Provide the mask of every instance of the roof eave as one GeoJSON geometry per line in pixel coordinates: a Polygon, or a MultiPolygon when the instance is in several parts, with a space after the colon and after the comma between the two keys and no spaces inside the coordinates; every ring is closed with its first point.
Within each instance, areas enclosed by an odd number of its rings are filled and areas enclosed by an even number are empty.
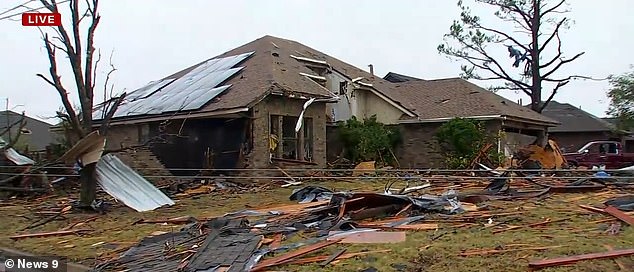
{"type": "Polygon", "coordinates": [[[427,123],[433,123],[446,122],[451,120],[455,118],[460,118],[477,120],[481,121],[492,120],[502,120],[504,116],[498,115],[486,115],[484,116],[477,116],[455,117],[442,117],[438,118],[418,119],[407,119],[399,120],[399,122],[397,123],[404,124],[427,123]]]}

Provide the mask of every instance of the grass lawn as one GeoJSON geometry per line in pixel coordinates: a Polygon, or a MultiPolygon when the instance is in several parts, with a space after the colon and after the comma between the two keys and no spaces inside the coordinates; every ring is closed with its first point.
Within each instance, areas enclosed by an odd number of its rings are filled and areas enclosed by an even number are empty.
{"type": "MultiPolygon", "coordinates": [[[[345,247],[349,253],[365,250],[392,250],[388,253],[371,254],[337,262],[324,268],[319,267],[318,263],[311,265],[290,265],[279,267],[281,271],[357,271],[371,267],[384,271],[404,270],[409,271],[526,271],[529,260],[607,251],[606,245],[619,249],[634,248],[634,228],[622,223],[619,234],[611,234],[605,231],[618,220],[607,221],[613,217],[580,209],[577,204],[597,205],[620,193],[616,191],[604,190],[599,192],[574,194],[553,194],[546,198],[521,201],[495,201],[487,203],[489,213],[513,213],[508,215],[494,216],[490,226],[488,218],[477,218],[476,224],[458,227],[456,223],[439,220],[439,230],[407,232],[407,242],[390,244],[337,244],[303,257],[328,254],[345,247]],[[497,249],[504,252],[462,257],[459,253],[481,249],[497,249]],[[555,221],[538,227],[526,226],[548,220],[555,221]],[[517,229],[496,232],[511,226],[525,226],[517,229]],[[552,247],[544,250],[527,250],[536,247],[552,247]]],[[[22,229],[41,217],[36,212],[67,205],[68,198],[63,196],[52,196],[46,199],[30,200],[16,200],[2,203],[0,207],[4,219],[0,221],[0,246],[18,249],[36,254],[66,256],[71,261],[89,265],[112,258],[144,237],[158,231],[177,231],[181,226],[153,224],[132,224],[139,219],[164,219],[182,216],[211,217],[238,210],[294,203],[287,199],[294,188],[281,188],[272,185],[269,189],[237,193],[218,192],[177,200],[176,205],[149,212],[139,213],[120,205],[113,206],[109,212],[77,228],[90,228],[94,230],[78,236],[30,238],[13,241],[8,236],[23,233],[22,229]]],[[[593,260],[580,262],[574,265],[545,269],[541,271],[620,271],[615,260],[593,260]]],[[[344,182],[338,181],[311,183],[336,190],[371,191],[381,192],[385,182],[367,181],[344,182]]],[[[88,219],[96,214],[73,212],[63,218],[35,228],[29,232],[57,231],[71,224],[88,219]]],[[[634,257],[624,257],[616,259],[626,266],[634,267],[634,257]]],[[[302,240],[301,235],[296,235],[291,239],[302,240]]]]}

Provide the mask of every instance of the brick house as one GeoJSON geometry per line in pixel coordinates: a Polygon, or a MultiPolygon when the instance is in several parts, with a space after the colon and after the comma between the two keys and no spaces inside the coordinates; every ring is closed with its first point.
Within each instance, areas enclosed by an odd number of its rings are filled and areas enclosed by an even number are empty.
{"type": "MultiPolygon", "coordinates": [[[[597,117],[579,108],[567,103],[562,103],[555,101],[550,101],[542,112],[542,114],[560,122],[561,124],[553,128],[549,129],[549,138],[555,140],[564,152],[574,152],[590,141],[607,140],[614,140],[625,143],[627,132],[618,130],[616,126],[610,122],[597,117]]],[[[633,146],[631,143],[625,146],[633,146]]]]}
{"type": "Polygon", "coordinates": [[[450,78],[434,80],[423,80],[390,72],[385,78],[395,81],[389,95],[402,102],[408,108],[415,112],[417,116],[412,118],[402,118],[399,122],[404,141],[396,153],[402,167],[426,168],[430,167],[435,168],[442,167],[443,159],[439,145],[434,136],[440,126],[444,123],[456,117],[466,118],[483,121],[487,130],[493,135],[501,136],[497,145],[498,151],[510,155],[519,147],[532,143],[539,132],[558,124],[557,121],[535,112],[465,80],[460,78],[450,78]]]}
{"type": "MultiPolygon", "coordinates": [[[[168,168],[198,169],[203,168],[229,169],[234,168],[268,168],[275,164],[305,167],[325,167],[326,131],[326,104],[336,96],[310,76],[318,77],[309,67],[311,62],[294,55],[301,55],[293,43],[273,37],[266,36],[259,39],[155,81],[128,94],[126,100],[116,111],[107,135],[107,149],[116,149],[148,143],[151,151],[168,168]],[[311,98],[316,99],[305,111],[300,132],[295,134],[295,127],[304,104],[311,98]]],[[[103,105],[99,105],[94,114],[97,124],[103,117],[103,105]]]]}

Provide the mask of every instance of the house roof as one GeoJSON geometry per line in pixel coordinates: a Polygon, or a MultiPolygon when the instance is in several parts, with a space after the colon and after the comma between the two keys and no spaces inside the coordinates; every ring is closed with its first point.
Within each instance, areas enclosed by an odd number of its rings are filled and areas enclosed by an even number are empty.
{"type": "Polygon", "coordinates": [[[550,101],[541,113],[560,122],[561,125],[549,129],[549,132],[595,132],[612,131],[616,130],[616,126],[607,121],[597,117],[579,108],[567,103],[562,103],[555,101],[550,101]]]}
{"type": "Polygon", "coordinates": [[[408,81],[400,83],[395,83],[392,89],[392,96],[403,103],[408,107],[414,109],[420,120],[430,120],[453,117],[469,117],[473,118],[480,117],[493,117],[498,116],[515,118],[519,121],[532,122],[551,126],[558,125],[557,121],[535,112],[492,92],[460,78],[449,78],[445,79],[408,81]]]}
{"type": "MultiPolygon", "coordinates": [[[[316,74],[290,55],[309,55],[321,53],[295,42],[270,36],[266,36],[206,60],[151,83],[128,94],[128,98],[136,98],[134,107],[128,106],[134,102],[129,99],[118,109],[114,119],[134,116],[143,118],[158,115],[168,115],[168,112],[211,112],[223,110],[250,107],[272,92],[293,96],[327,98],[333,97],[332,93],[303,74],[316,74]],[[246,56],[242,61],[225,64],[222,71],[215,68],[209,68],[214,72],[227,72],[219,77],[204,82],[198,78],[205,76],[206,67],[211,67],[218,62],[224,62],[242,56],[246,56]],[[182,100],[194,92],[202,98],[194,97],[190,99],[205,99],[196,103],[196,107],[192,107],[185,110],[174,106],[171,100],[182,100]],[[162,103],[167,108],[157,110],[156,103],[162,103]],[[184,98],[176,99],[175,96],[184,98]],[[165,99],[170,99],[168,104],[165,99]],[[150,103],[153,105],[141,105],[150,103]]],[[[101,110],[96,110],[94,116],[95,120],[99,120],[102,116],[101,110]]]]}
{"type": "MultiPolygon", "coordinates": [[[[24,128],[26,129],[28,134],[23,134],[20,136],[25,138],[30,150],[44,150],[48,145],[56,142],[55,135],[49,130],[52,125],[48,123],[29,117],[25,115],[26,124],[24,128]]],[[[0,131],[4,131],[7,127],[7,123],[11,125],[17,122],[22,118],[22,114],[11,111],[0,111],[0,131]]],[[[16,135],[18,126],[17,124],[16,126],[12,127],[12,135],[16,135]]],[[[5,137],[3,138],[7,139],[9,138],[5,137]]]]}
{"type": "Polygon", "coordinates": [[[400,74],[393,72],[389,72],[382,78],[388,81],[393,83],[397,83],[409,81],[419,81],[424,79],[421,79],[405,75],[400,74]]]}
{"type": "MultiPolygon", "coordinates": [[[[333,57],[320,51],[295,41],[267,35],[256,40],[231,50],[216,57],[225,57],[249,51],[257,52],[244,63],[245,69],[241,72],[240,77],[229,80],[226,84],[233,84],[231,88],[227,93],[233,92],[232,96],[240,99],[230,101],[229,99],[217,101],[207,106],[206,110],[243,106],[245,101],[252,102],[263,96],[265,92],[257,94],[252,90],[256,89],[261,92],[261,86],[270,86],[274,89],[282,89],[296,92],[300,90],[306,93],[326,97],[333,95],[332,93],[307,77],[299,74],[316,74],[307,67],[305,62],[299,62],[298,57],[319,62],[352,79],[363,77],[362,81],[373,85],[373,89],[385,95],[388,95],[381,90],[390,88],[391,83],[362,69],[333,57]]],[[[196,65],[168,77],[167,78],[181,75],[196,67],[196,65]]],[[[392,102],[401,105],[399,102],[388,96],[392,102]]]]}

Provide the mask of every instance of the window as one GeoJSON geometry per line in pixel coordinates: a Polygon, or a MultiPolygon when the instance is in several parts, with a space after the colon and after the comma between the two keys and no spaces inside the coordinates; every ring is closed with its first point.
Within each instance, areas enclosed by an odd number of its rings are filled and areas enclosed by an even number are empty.
{"type": "Polygon", "coordinates": [[[347,82],[345,81],[343,81],[339,83],[339,95],[345,95],[347,91],[347,82]]]}
{"type": "MultiPolygon", "coordinates": [[[[613,143],[601,143],[603,144],[598,144],[596,145],[598,150],[598,153],[601,154],[617,154],[618,152],[618,148],[617,144],[613,143]]],[[[593,153],[597,153],[597,150],[593,148],[591,148],[590,152],[593,153]]]]}
{"type": "Polygon", "coordinates": [[[270,131],[269,142],[271,157],[277,158],[308,161],[312,161],[313,153],[313,141],[312,118],[304,118],[304,121],[299,133],[295,133],[295,127],[299,117],[292,116],[270,115],[270,131]]]}

